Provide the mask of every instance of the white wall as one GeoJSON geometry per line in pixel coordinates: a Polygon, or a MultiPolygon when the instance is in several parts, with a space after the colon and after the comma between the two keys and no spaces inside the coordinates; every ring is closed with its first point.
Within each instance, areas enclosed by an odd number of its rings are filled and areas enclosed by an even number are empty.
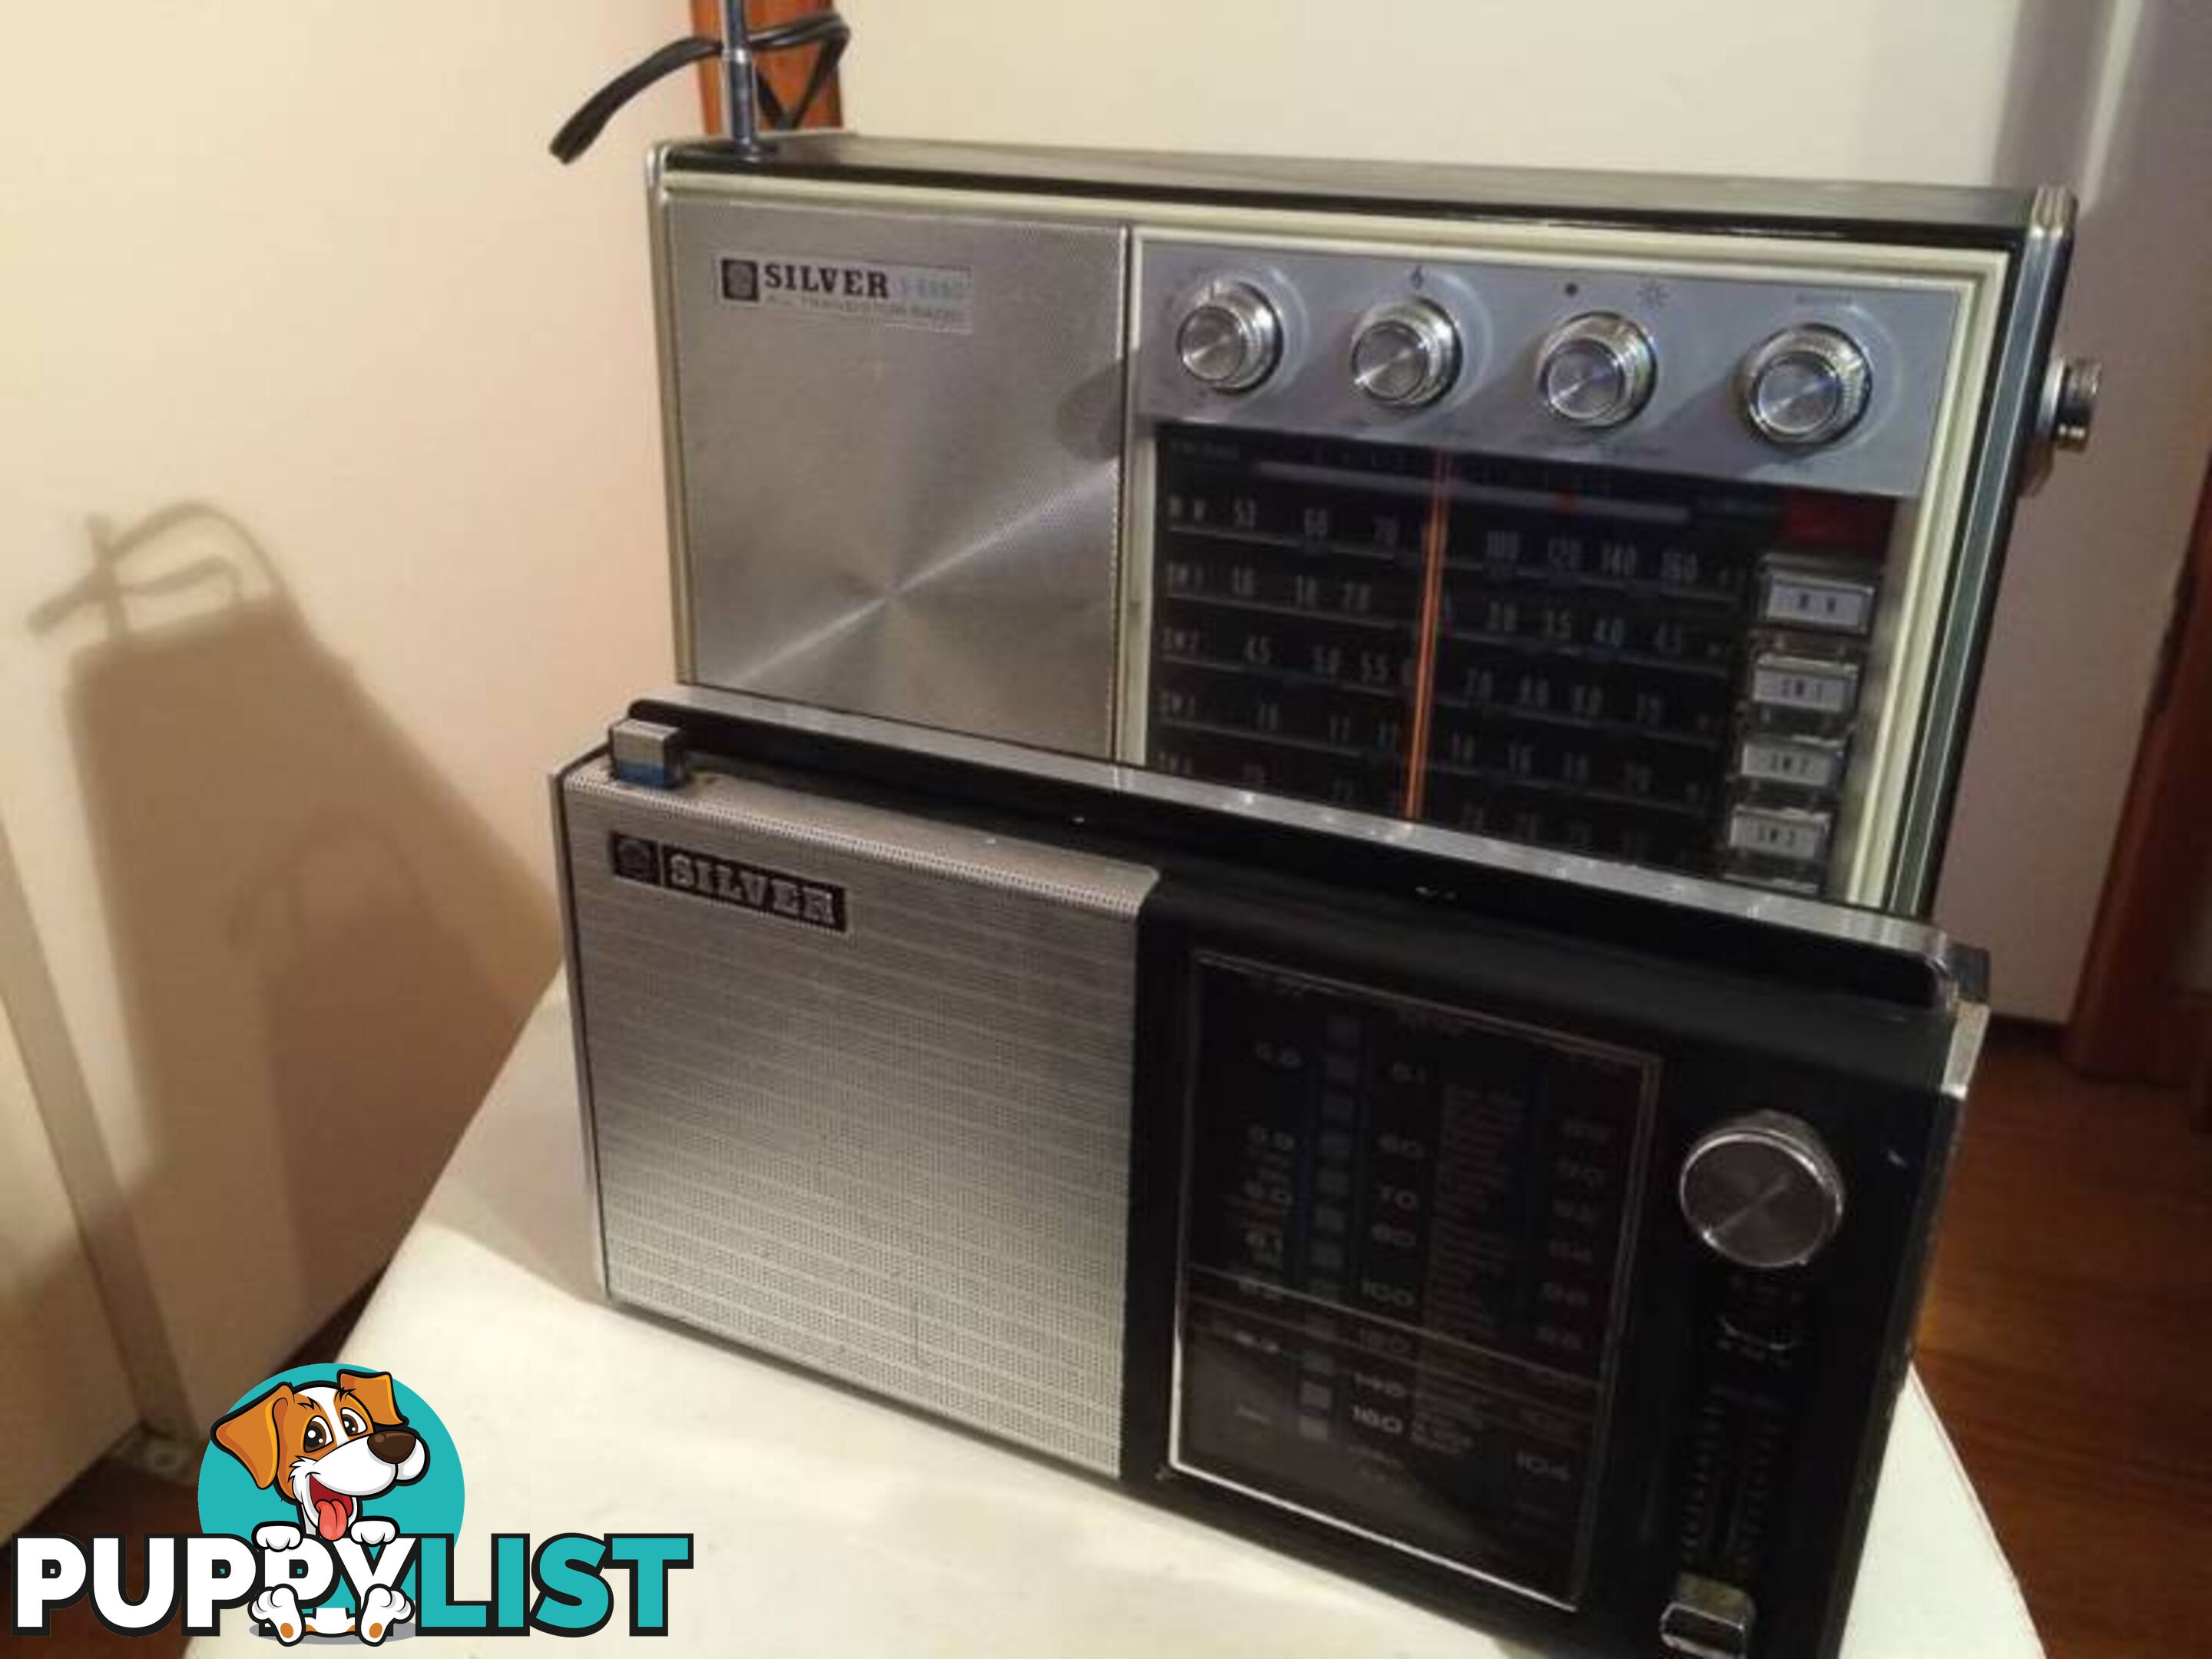
{"type": "Polygon", "coordinates": [[[656,398],[639,159],[649,137],[697,130],[696,84],[684,76],[621,118],[586,162],[564,173],[544,145],[572,105],[612,71],[688,27],[683,4],[535,0],[527,7],[325,0],[146,0],[123,9],[50,1],[0,8],[0,805],[16,869],[0,867],[0,975],[146,1411],[194,1433],[327,1315],[387,1254],[556,957],[543,775],[669,666],[656,398]],[[122,608],[78,601],[103,544],[125,577],[175,580],[122,608]]]}
{"type": "Polygon", "coordinates": [[[1991,946],[2001,1005],[2052,1019],[2068,1010],[2133,750],[2149,667],[2212,435],[2212,128],[2203,118],[2202,88],[2212,82],[2212,9],[2179,0],[1379,0],[1350,9],[1237,0],[840,0],[857,33],[845,70],[847,119],[865,131],[1002,140],[1660,170],[1960,182],[2071,182],[2087,202],[2065,335],[2109,366],[2103,419],[2093,454],[2070,462],[2022,514],[1990,654],[1938,914],[1954,931],[1991,946]]]}

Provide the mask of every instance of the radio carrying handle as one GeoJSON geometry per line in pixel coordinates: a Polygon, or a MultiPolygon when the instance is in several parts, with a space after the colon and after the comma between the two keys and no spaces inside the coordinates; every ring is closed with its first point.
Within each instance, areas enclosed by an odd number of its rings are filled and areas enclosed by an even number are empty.
{"type": "Polygon", "coordinates": [[[685,36],[655,51],[595,92],[556,132],[549,149],[564,164],[574,161],[591,147],[611,118],[639,94],[678,70],[714,58],[720,61],[727,138],[739,155],[750,159],[766,153],[761,131],[791,131],[802,125],[830,80],[851,39],[850,27],[832,9],[753,31],[747,23],[745,0],[722,0],[723,36],[685,36]],[[788,106],[757,74],[759,56],[818,46],[813,68],[797,102],[788,106]]]}

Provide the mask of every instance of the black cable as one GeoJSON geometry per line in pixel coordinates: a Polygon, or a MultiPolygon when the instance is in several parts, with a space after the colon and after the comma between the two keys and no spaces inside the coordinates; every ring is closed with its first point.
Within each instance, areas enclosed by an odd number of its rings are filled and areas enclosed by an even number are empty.
{"type": "Polygon", "coordinates": [[[763,76],[756,79],[756,97],[766,131],[774,131],[788,130],[791,125],[787,118],[787,112],[780,96],[763,76]]]}
{"type": "Polygon", "coordinates": [[[656,51],[616,77],[586,100],[554,136],[550,147],[552,154],[564,164],[574,161],[589,149],[611,118],[633,98],[669,74],[695,64],[720,57],[722,42],[712,37],[695,36],[678,40],[656,51]]]}
{"type": "Polygon", "coordinates": [[[849,29],[826,40],[817,58],[811,75],[787,125],[792,130],[803,126],[815,102],[830,84],[850,39],[849,29]]]}
{"type": "MultiPolygon", "coordinates": [[[[833,10],[820,12],[751,32],[746,39],[756,55],[818,46],[812,70],[796,104],[787,106],[764,78],[757,82],[761,110],[771,131],[791,131],[801,125],[830,82],[852,36],[850,27],[833,10]]],[[[566,165],[584,155],[617,112],[649,86],[680,69],[722,56],[722,42],[714,37],[690,36],[668,44],[635,64],[592,94],[558,131],[550,146],[552,154],[566,165]]]]}
{"type": "Polygon", "coordinates": [[[842,40],[850,38],[850,27],[835,10],[811,14],[756,30],[747,36],[755,52],[773,52],[799,46],[835,36],[842,40]]]}

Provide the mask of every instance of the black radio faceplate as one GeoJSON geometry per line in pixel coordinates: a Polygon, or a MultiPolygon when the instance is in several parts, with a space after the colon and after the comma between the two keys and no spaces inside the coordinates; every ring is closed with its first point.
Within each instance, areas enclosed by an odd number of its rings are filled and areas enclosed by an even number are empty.
{"type": "Polygon", "coordinates": [[[1654,1651],[1660,1615],[1692,1585],[1750,1609],[1752,1656],[1826,1656],[1839,1640],[1882,1437],[1907,1359],[1911,1318],[1956,1122],[1957,1102],[1933,1086],[1952,1017],[1825,997],[1629,953],[1579,951],[1517,930],[1466,930],[1411,904],[1194,867],[1164,878],[1143,914],[1125,1477],[1164,1502],[1564,1650],[1617,1656],[1654,1651]],[[1754,1114],[1782,1108],[1826,1146],[1849,1194],[1844,1224],[1808,1266],[1754,1273],[1725,1261],[1687,1225],[1676,1190],[1693,1147],[1754,1114]]]}

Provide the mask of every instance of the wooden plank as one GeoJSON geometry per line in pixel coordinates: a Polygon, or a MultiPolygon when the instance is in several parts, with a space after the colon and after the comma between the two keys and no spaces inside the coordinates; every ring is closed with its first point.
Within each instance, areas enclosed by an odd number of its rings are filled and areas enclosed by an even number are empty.
{"type": "Polygon", "coordinates": [[[2212,1140],[2193,1132],[2182,1091],[2087,1080],[2068,1072],[2049,1030],[2002,1024],[1993,1036],[1971,1101],[1918,1344],[1921,1374],[2014,1566],[2051,1659],[2212,1652],[2212,1414],[2203,1408],[2212,1340],[2212,1140]]]}
{"type": "MultiPolygon", "coordinates": [[[[815,58],[813,48],[770,55],[760,59],[761,73],[780,97],[794,103],[802,94],[815,58]]],[[[749,16],[753,30],[832,9],[830,0],[750,0],[749,16]]],[[[717,135],[724,131],[719,65],[710,61],[698,70],[705,131],[717,135]]],[[[803,125],[808,128],[836,126],[842,124],[842,93],[835,76],[803,125]]],[[[720,37],[721,30],[719,0],[690,0],[694,33],[720,37]]]]}
{"type": "Polygon", "coordinates": [[[2185,561],[2175,611],[2064,1044],[2067,1062],[2090,1074],[2170,1083],[2181,1082],[2201,1066],[2205,1025],[2203,1005],[2179,982],[2179,963],[2212,873],[2212,481],[2208,481],[2185,561]]]}

